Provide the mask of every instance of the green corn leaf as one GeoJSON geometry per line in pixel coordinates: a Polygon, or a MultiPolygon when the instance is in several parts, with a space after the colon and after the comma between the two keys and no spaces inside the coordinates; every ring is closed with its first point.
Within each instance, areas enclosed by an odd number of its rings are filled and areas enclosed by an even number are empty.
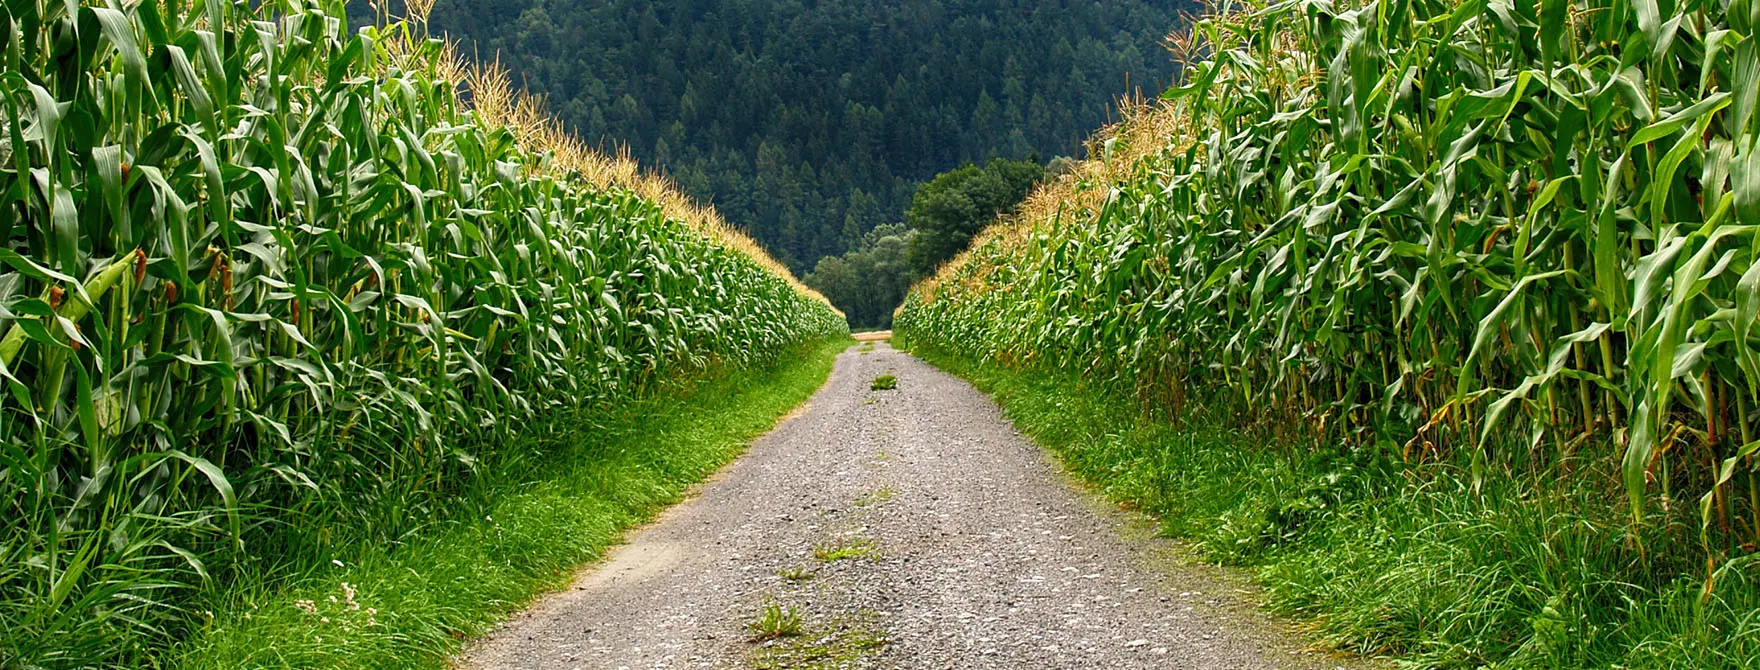
{"type": "Polygon", "coordinates": [[[133,24],[123,13],[106,7],[88,7],[81,10],[85,12],[90,12],[100,26],[104,35],[118,52],[123,62],[125,74],[139,87],[138,91],[145,95],[150,93],[146,60],[135,39],[133,24]]]}
{"type": "Polygon", "coordinates": [[[1519,304],[1523,291],[1531,284],[1564,275],[1565,270],[1553,270],[1524,277],[1517,282],[1502,299],[1484,318],[1480,319],[1475,329],[1472,344],[1467,356],[1462,365],[1462,372],[1458,381],[1457,396],[1465,395],[1467,389],[1473,382],[1473,374],[1474,364],[1492,337],[1508,318],[1512,309],[1519,304]]]}
{"type": "Polygon", "coordinates": [[[1673,134],[1700,117],[1714,112],[1731,104],[1731,95],[1725,91],[1712,95],[1664,119],[1651,124],[1638,131],[1627,143],[1627,152],[1635,147],[1673,134]]]}
{"type": "Polygon", "coordinates": [[[1714,499],[1718,490],[1729,483],[1738,465],[1760,451],[1760,440],[1741,445],[1734,455],[1722,461],[1717,470],[1717,476],[1711,488],[1700,499],[1701,524],[1700,535],[1702,544],[1710,551],[1712,545],[1710,530],[1712,524],[1714,499]]]}

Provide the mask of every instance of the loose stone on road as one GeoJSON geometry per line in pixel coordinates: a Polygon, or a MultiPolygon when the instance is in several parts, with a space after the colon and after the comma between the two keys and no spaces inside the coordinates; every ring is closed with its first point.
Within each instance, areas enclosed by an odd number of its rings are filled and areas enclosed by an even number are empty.
{"type": "Polygon", "coordinates": [[[1189,562],[1176,544],[1152,537],[1150,524],[1076,489],[1049,455],[1014,430],[991,399],[965,383],[881,342],[845,351],[825,387],[800,412],[754,444],[745,455],[575,580],[572,586],[517,615],[458,661],[465,668],[1137,668],[1333,668],[1354,663],[1303,650],[1303,643],[1251,606],[1251,589],[1238,576],[1189,562]],[[869,390],[875,376],[896,375],[897,390],[869,390]]]}

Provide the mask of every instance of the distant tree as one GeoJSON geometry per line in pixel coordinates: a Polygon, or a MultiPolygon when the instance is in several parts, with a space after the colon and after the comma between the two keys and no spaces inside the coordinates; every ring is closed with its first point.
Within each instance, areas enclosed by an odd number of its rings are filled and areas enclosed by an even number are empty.
{"type": "Polygon", "coordinates": [[[840,236],[841,248],[848,250],[858,249],[862,243],[864,235],[878,226],[884,215],[877,200],[866,192],[859,188],[852,191],[845,210],[846,214],[840,236]]]}
{"type": "Polygon", "coordinates": [[[1020,161],[997,158],[981,167],[971,163],[939,175],[918,190],[906,215],[906,223],[917,233],[908,250],[908,259],[915,277],[927,276],[941,264],[965,249],[975,235],[1000,214],[1010,211],[1021,202],[1044,173],[1043,167],[1033,161],[1020,161]]]}
{"type": "Polygon", "coordinates": [[[911,273],[906,253],[916,232],[901,224],[878,225],[864,237],[858,247],[839,256],[825,256],[803,280],[808,285],[818,291],[844,312],[852,328],[890,328],[893,311],[901,302],[911,283],[911,273]]]}

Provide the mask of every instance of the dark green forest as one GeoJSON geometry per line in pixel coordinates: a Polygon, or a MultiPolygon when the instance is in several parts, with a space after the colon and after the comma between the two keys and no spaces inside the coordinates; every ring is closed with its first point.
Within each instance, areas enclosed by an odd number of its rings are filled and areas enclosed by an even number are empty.
{"type": "Polygon", "coordinates": [[[483,60],[499,59],[569,127],[590,141],[608,147],[626,145],[640,162],[670,174],[690,195],[709,202],[801,275],[821,258],[860,247],[865,234],[879,224],[901,222],[919,183],[964,163],[1076,154],[1087,135],[1106,122],[1117,98],[1135,88],[1155,95],[1169,84],[1174,67],[1160,43],[1191,3],[1130,0],[679,0],[661,3],[643,0],[439,0],[431,24],[483,60]]]}

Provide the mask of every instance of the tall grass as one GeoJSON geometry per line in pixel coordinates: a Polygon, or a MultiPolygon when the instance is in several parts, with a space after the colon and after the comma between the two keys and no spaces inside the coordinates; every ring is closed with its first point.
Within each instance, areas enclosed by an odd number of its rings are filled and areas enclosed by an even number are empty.
{"type": "Polygon", "coordinates": [[[1737,1],[1435,0],[1247,2],[1222,2],[1169,42],[1186,66],[1182,82],[1095,143],[1093,160],[1031,198],[1020,215],[997,225],[908,297],[895,322],[900,338],[972,357],[1085,371],[1135,393],[1146,407],[1180,416],[1192,405],[1220,405],[1259,424],[1390,454],[1410,465],[1460,460],[1471,495],[1494,495],[1514,470],[1546,472],[1617,491],[1631,554],[1659,571],[1690,570],[1711,593],[1724,562],[1760,545],[1760,492],[1754,467],[1760,373],[1753,332],[1760,305],[1760,170],[1754,109],[1760,92],[1760,3],[1737,1]]]}
{"type": "Polygon", "coordinates": [[[761,362],[807,340],[844,331],[843,319],[743,237],[628,163],[592,153],[547,121],[536,101],[515,94],[500,71],[470,66],[423,32],[421,20],[349,32],[341,2],[185,0],[75,3],[11,0],[0,8],[0,264],[0,578],[0,665],[53,667],[132,665],[201,616],[186,607],[193,586],[247,568],[257,572],[315,560],[346,542],[396,542],[416,529],[524,424],[564,409],[629,397],[656,379],[708,366],[761,362]]]}

